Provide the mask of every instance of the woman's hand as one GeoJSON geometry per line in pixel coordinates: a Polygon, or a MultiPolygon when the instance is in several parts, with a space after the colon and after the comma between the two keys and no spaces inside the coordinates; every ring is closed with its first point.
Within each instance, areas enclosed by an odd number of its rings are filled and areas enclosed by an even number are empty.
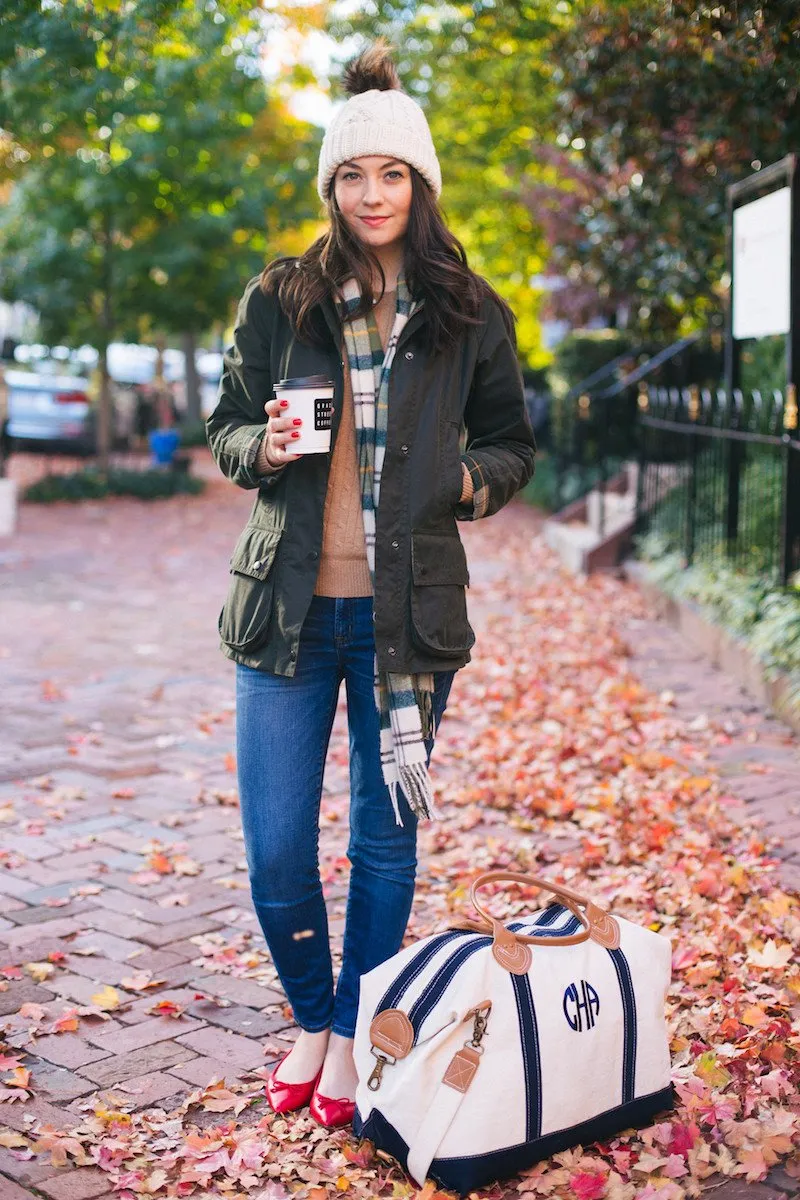
{"type": "Polygon", "coordinates": [[[288,463],[297,460],[301,455],[291,453],[290,448],[291,442],[300,437],[301,418],[292,418],[289,414],[289,402],[275,398],[267,402],[264,407],[269,420],[261,449],[261,454],[268,468],[276,470],[288,463]]]}

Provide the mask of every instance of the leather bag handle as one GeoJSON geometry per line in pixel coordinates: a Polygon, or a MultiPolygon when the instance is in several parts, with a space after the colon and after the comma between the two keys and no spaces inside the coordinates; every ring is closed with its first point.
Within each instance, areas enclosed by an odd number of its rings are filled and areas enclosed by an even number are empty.
{"type": "Polygon", "coordinates": [[[591,931],[590,922],[584,911],[586,901],[574,892],[535,876],[512,872],[495,871],[480,875],[473,881],[470,892],[470,899],[473,906],[482,918],[493,926],[498,922],[479,902],[477,894],[481,888],[495,882],[513,882],[534,886],[552,893],[567,907],[581,923],[583,928],[575,934],[546,937],[513,933],[513,937],[520,943],[532,945],[547,945],[551,946],[579,944],[589,939],[591,931]]]}
{"type": "Polygon", "coordinates": [[[499,963],[514,973],[526,973],[531,964],[531,951],[524,949],[530,945],[559,946],[576,945],[591,939],[610,949],[619,947],[620,932],[617,920],[589,900],[561,884],[556,884],[537,876],[514,872],[494,871],[482,874],[475,878],[470,888],[470,900],[482,920],[485,931],[492,934],[494,940],[493,953],[499,963]],[[549,891],[579,920],[583,928],[574,934],[544,937],[513,932],[491,915],[478,899],[479,889],[496,882],[519,883],[549,891]]]}

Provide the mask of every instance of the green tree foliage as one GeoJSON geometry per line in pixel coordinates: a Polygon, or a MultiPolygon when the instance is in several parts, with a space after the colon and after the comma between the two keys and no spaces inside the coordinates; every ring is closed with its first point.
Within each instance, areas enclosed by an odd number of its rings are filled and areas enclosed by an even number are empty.
{"type": "Polygon", "coordinates": [[[800,148],[800,25],[795,1],[699,3],[694,0],[609,1],[572,5],[572,19],[557,32],[552,45],[558,128],[555,140],[537,148],[537,160],[552,175],[532,188],[528,199],[546,229],[553,267],[570,281],[555,299],[574,321],[597,312],[610,317],[624,304],[635,330],[668,338],[721,317],[721,281],[726,268],[726,186],[800,148]]]}
{"type": "Polygon", "coordinates": [[[88,340],[102,351],[114,336],[141,336],[151,332],[198,335],[227,315],[243,284],[279,246],[283,230],[315,215],[317,205],[311,185],[319,133],[294,119],[264,85],[258,60],[264,33],[256,13],[239,0],[195,4],[189,0],[54,0],[46,5],[24,3],[0,16],[0,84],[1,169],[12,186],[0,228],[3,294],[32,303],[40,313],[46,338],[88,340]]]}

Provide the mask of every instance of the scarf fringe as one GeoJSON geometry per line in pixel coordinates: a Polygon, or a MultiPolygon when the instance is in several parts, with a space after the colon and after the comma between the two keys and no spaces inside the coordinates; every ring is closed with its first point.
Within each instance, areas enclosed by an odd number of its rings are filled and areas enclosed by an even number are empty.
{"type": "Polygon", "coordinates": [[[389,792],[397,826],[403,827],[403,822],[399,806],[399,782],[393,781],[387,784],[389,792]]]}
{"type": "Polygon", "coordinates": [[[428,675],[413,677],[415,685],[415,696],[420,713],[423,740],[433,740],[434,734],[432,678],[428,679],[428,675]],[[431,688],[422,686],[423,679],[431,684],[431,688]]]}
{"type": "Polygon", "coordinates": [[[399,790],[401,787],[412,811],[419,821],[439,819],[440,815],[435,805],[431,780],[425,763],[416,763],[399,767],[399,779],[388,784],[389,791],[397,825],[403,826],[399,805],[399,790]]]}

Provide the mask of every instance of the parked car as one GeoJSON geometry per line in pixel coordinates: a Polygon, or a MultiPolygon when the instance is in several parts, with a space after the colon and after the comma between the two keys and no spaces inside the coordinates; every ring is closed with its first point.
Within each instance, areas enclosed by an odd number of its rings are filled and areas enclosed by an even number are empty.
{"type": "Polygon", "coordinates": [[[11,441],[12,448],[23,446],[27,448],[66,449],[82,454],[93,453],[95,443],[94,418],[88,394],[89,381],[83,377],[22,371],[7,369],[4,374],[8,393],[8,411],[7,436],[11,441]]]}
{"type": "MultiPolygon", "coordinates": [[[[98,352],[88,344],[77,349],[31,344],[16,345],[13,357],[23,368],[8,367],[5,372],[8,394],[8,417],[3,434],[10,449],[92,454],[96,451],[96,406],[89,398],[97,392],[98,352]]],[[[157,356],[155,347],[125,343],[111,343],[108,356],[112,395],[113,445],[123,450],[156,427],[157,416],[152,395],[157,356]]],[[[200,383],[202,416],[214,410],[222,366],[222,355],[216,352],[198,350],[196,360],[200,383]]],[[[163,354],[164,379],[172,396],[174,421],[181,421],[186,408],[184,352],[169,348],[163,354]]]]}

